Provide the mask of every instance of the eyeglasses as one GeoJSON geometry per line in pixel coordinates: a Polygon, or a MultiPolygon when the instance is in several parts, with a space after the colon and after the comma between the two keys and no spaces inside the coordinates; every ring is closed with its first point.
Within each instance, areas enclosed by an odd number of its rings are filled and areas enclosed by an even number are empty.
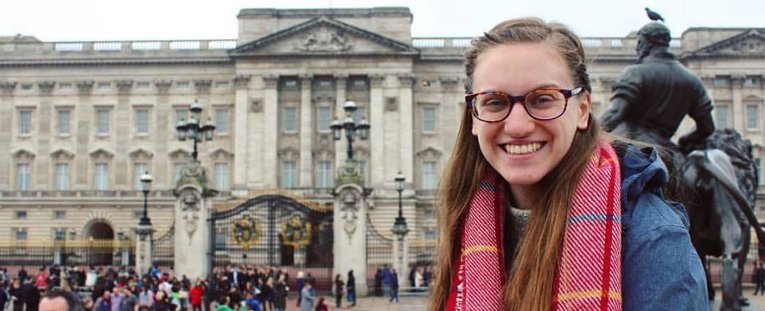
{"type": "Polygon", "coordinates": [[[568,98],[580,94],[584,88],[580,86],[569,90],[553,88],[540,88],[532,91],[522,96],[513,96],[502,92],[494,91],[489,91],[467,94],[465,97],[466,102],[472,106],[473,115],[478,119],[485,122],[499,122],[507,118],[512,110],[513,104],[519,101],[523,103],[523,107],[532,118],[538,120],[552,120],[558,118],[566,111],[568,98]]]}

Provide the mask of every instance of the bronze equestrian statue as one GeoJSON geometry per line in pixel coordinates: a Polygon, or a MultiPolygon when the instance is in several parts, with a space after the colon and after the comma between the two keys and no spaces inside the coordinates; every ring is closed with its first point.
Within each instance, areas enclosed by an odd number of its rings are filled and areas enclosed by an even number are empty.
{"type": "MultiPolygon", "coordinates": [[[[650,22],[640,29],[636,51],[639,57],[638,64],[627,67],[613,86],[610,107],[600,116],[604,129],[617,135],[663,147],[665,162],[670,170],[670,185],[664,190],[668,197],[682,202],[686,206],[691,224],[690,228],[692,241],[705,268],[707,255],[723,257],[723,275],[721,279],[723,292],[722,310],[739,310],[742,303],[747,304],[741,293],[741,282],[750,240],[750,225],[754,226],[760,241],[765,241],[765,237],[752,210],[757,186],[756,170],[751,152],[751,144],[734,131],[729,129],[716,131],[711,113],[712,101],[699,78],[683,66],[669,50],[670,33],[667,27],[658,22],[650,22]],[[679,138],[678,147],[671,140],[686,114],[695,121],[695,130],[679,138]]],[[[709,299],[714,299],[714,291],[708,280],[709,299]]]]}

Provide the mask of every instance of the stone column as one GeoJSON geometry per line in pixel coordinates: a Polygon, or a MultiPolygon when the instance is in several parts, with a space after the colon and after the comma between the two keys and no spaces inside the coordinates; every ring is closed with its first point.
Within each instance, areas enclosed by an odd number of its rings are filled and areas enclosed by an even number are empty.
{"type": "Polygon", "coordinates": [[[312,161],[312,133],[314,132],[312,119],[312,102],[311,97],[312,75],[301,76],[301,96],[300,113],[299,146],[300,144],[298,185],[302,188],[308,188],[313,186],[312,161]]]}
{"type": "Polygon", "coordinates": [[[399,92],[399,99],[400,104],[398,105],[399,111],[399,146],[398,165],[400,172],[407,176],[414,176],[413,160],[414,152],[414,140],[413,135],[414,131],[413,116],[413,84],[415,80],[411,74],[398,75],[400,85],[399,92]]]}
{"type": "Polygon", "coordinates": [[[731,118],[731,126],[740,133],[744,133],[746,130],[746,108],[743,102],[743,81],[746,76],[738,74],[740,75],[732,75],[730,82],[731,94],[731,110],[730,114],[731,118]]]}
{"type": "Polygon", "coordinates": [[[335,196],[333,220],[334,244],[334,274],[340,274],[346,282],[348,271],[353,270],[356,277],[356,297],[367,296],[366,271],[367,266],[366,249],[366,234],[367,204],[363,189],[358,184],[343,184],[335,189],[335,196]]]}
{"type": "Polygon", "coordinates": [[[235,95],[235,106],[233,116],[235,120],[234,138],[234,154],[238,156],[234,156],[233,185],[232,190],[235,195],[240,196],[246,195],[247,191],[247,180],[248,172],[253,169],[247,163],[249,151],[249,125],[250,105],[248,95],[248,86],[251,79],[251,75],[237,75],[234,79],[234,83],[236,88],[235,95]]]}
{"type": "Polygon", "coordinates": [[[408,266],[408,239],[406,236],[407,235],[399,237],[394,235],[393,256],[393,268],[396,268],[399,284],[399,288],[408,287],[409,284],[408,279],[408,275],[409,271],[408,266]]]}
{"type": "MultiPolygon", "coordinates": [[[[343,107],[347,99],[347,75],[335,75],[336,83],[336,102],[334,110],[333,119],[331,120],[338,120],[343,121],[345,114],[343,107]]],[[[341,138],[338,142],[333,140],[335,149],[334,155],[334,167],[339,169],[344,165],[346,156],[347,140],[341,138]]]]}
{"type": "Polygon", "coordinates": [[[177,197],[174,212],[174,234],[175,242],[174,266],[176,275],[185,275],[192,280],[197,278],[206,279],[211,271],[211,254],[212,250],[210,246],[210,228],[207,221],[212,211],[212,197],[217,195],[217,191],[208,187],[206,177],[206,171],[199,162],[191,161],[182,171],[178,185],[174,193],[177,197]]]}
{"type": "Polygon", "coordinates": [[[385,109],[383,101],[383,85],[385,80],[384,76],[378,75],[369,75],[370,87],[370,152],[371,162],[368,166],[372,170],[370,175],[372,180],[368,185],[372,187],[382,186],[386,179],[386,174],[392,174],[396,171],[385,172],[385,157],[390,155],[385,155],[384,142],[386,141],[384,138],[385,130],[391,130],[390,126],[384,122],[385,109]]]}
{"type": "Polygon", "coordinates": [[[280,114],[278,103],[278,76],[263,76],[264,90],[264,115],[269,117],[265,117],[264,127],[263,144],[257,146],[262,156],[262,161],[257,162],[260,164],[259,172],[271,172],[262,178],[265,186],[274,188],[278,187],[278,181],[277,177],[280,172],[280,167],[277,156],[278,138],[280,131],[278,126],[279,122],[280,114]]]}
{"type": "Polygon", "coordinates": [[[153,262],[152,253],[152,236],[154,231],[151,224],[145,225],[140,225],[135,229],[136,237],[136,264],[135,271],[140,275],[147,273],[152,266],[153,262]]]}

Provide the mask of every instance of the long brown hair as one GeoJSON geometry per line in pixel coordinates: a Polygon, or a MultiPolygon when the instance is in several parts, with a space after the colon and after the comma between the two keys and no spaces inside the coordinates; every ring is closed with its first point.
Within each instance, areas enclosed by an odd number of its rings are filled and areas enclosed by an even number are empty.
{"type": "MultiPolygon", "coordinates": [[[[596,119],[590,114],[587,129],[576,131],[570,149],[558,165],[538,183],[532,209],[533,216],[527,226],[525,236],[540,238],[521,241],[517,248],[508,278],[503,291],[503,301],[507,310],[549,310],[552,302],[553,282],[561,246],[569,204],[580,176],[591,154],[600,131],[596,119]]],[[[485,172],[492,169],[481,153],[477,138],[472,135],[473,117],[468,103],[465,107],[461,124],[450,160],[443,175],[439,192],[439,211],[440,237],[434,287],[430,303],[430,310],[442,310],[448,298],[456,260],[460,254],[460,239],[463,223],[471,198],[485,172]]],[[[584,87],[588,97],[591,89],[586,69],[584,51],[578,38],[563,25],[545,22],[536,18],[524,18],[504,21],[483,36],[472,41],[472,47],[465,55],[466,93],[472,92],[473,74],[478,56],[491,47],[507,44],[545,42],[555,47],[568,65],[574,82],[584,87]]]]}

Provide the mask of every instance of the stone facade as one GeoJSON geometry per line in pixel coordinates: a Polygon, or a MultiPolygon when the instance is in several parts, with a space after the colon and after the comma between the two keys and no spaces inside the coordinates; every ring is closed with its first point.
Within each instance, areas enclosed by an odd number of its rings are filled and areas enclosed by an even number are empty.
{"type": "MultiPolygon", "coordinates": [[[[333,173],[345,162],[346,141],[333,141],[328,122],[344,117],[343,104],[350,99],[360,107],[356,117],[366,118],[371,125],[370,140],[354,142],[355,158],[361,162],[367,188],[375,189],[368,201],[371,221],[381,233],[388,236],[399,204],[393,177],[400,171],[408,178],[404,198],[404,214],[412,230],[410,240],[432,240],[436,239],[435,187],[452,148],[464,106],[462,56],[471,38],[411,38],[412,13],[406,8],[375,8],[371,9],[243,9],[239,15],[239,37],[234,40],[98,42],[43,42],[27,36],[0,37],[0,146],[0,203],[0,239],[44,240],[58,236],[117,238],[119,234],[131,235],[138,222],[144,201],[136,180],[145,169],[155,177],[148,212],[159,236],[172,226],[176,172],[191,154],[191,142],[175,139],[175,124],[188,116],[188,105],[196,100],[203,106],[203,121],[210,117],[218,126],[214,139],[200,144],[200,160],[210,173],[211,184],[221,192],[212,205],[281,187],[320,204],[332,203],[333,173]],[[112,234],[92,231],[94,223],[105,223],[113,228],[112,234]]],[[[765,106],[765,29],[737,29],[691,28],[672,41],[672,48],[682,61],[703,79],[715,101],[718,127],[733,127],[753,141],[756,158],[765,157],[765,106]]],[[[608,105],[611,85],[624,67],[635,62],[636,36],[621,38],[583,38],[589,60],[595,110],[598,114],[608,105]]]]}

